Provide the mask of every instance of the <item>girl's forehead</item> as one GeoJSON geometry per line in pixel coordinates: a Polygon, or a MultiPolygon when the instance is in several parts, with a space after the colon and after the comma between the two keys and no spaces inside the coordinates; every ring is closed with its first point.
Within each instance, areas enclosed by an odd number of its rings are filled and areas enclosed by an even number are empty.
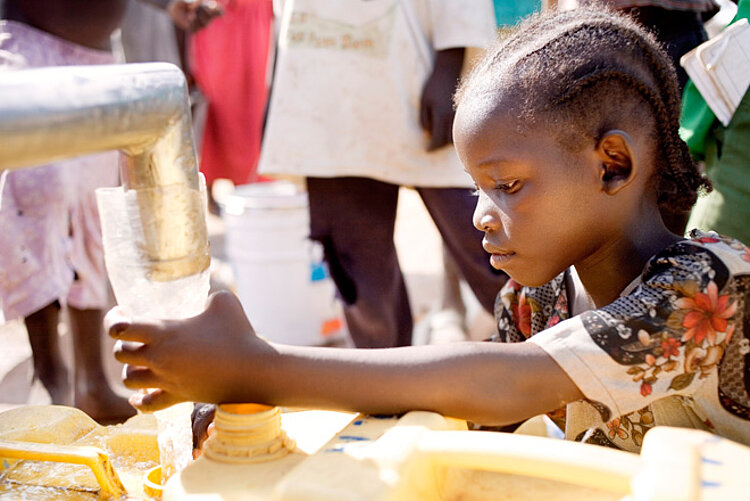
{"type": "Polygon", "coordinates": [[[454,125],[454,138],[461,140],[478,140],[489,134],[493,136],[500,134],[511,136],[522,134],[522,131],[528,128],[528,124],[523,124],[519,117],[518,108],[512,100],[504,99],[497,95],[486,95],[472,96],[468,95],[460,102],[456,110],[454,125]]]}

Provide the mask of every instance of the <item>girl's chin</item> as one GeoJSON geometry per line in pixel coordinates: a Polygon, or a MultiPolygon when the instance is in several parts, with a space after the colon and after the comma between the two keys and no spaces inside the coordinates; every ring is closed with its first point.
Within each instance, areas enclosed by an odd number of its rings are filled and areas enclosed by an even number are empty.
{"type": "Polygon", "coordinates": [[[526,287],[539,287],[548,283],[558,276],[562,271],[551,275],[551,276],[535,274],[536,273],[524,273],[521,269],[500,269],[503,271],[515,282],[520,285],[526,287]]]}

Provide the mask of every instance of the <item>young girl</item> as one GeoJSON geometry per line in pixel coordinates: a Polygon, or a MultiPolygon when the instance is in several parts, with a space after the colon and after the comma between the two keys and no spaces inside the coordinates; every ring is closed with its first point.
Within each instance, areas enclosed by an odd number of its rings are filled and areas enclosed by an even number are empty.
{"type": "Polygon", "coordinates": [[[548,411],[564,423],[568,438],[638,450],[647,430],[658,424],[705,428],[743,443],[750,444],[750,318],[745,303],[750,287],[750,250],[732,240],[703,233],[688,241],[668,232],[659,215],[659,205],[680,209],[693,205],[698,190],[711,188],[696,168],[678,134],[678,95],[673,68],[652,37],[627,19],[607,12],[583,10],[534,17],[500,45],[475,69],[458,93],[454,134],[457,151],[479,190],[474,224],[485,233],[483,244],[493,264],[514,279],[499,293],[496,311],[501,343],[476,343],[367,350],[328,349],[277,345],[257,336],[232,295],[214,295],[204,314],[179,322],[132,321],[112,312],[107,319],[110,334],[123,341],[116,350],[116,358],[126,363],[125,384],[132,389],[153,388],[130,399],[139,410],[154,410],[185,399],[209,402],[252,402],[393,414],[413,409],[430,410],[488,425],[508,425],[548,411]]]}

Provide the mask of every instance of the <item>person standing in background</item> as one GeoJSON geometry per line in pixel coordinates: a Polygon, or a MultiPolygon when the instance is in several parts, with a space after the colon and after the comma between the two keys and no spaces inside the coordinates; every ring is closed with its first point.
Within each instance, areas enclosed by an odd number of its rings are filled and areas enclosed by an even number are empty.
{"type": "Polygon", "coordinates": [[[483,255],[480,232],[468,226],[475,203],[470,191],[471,181],[463,171],[451,143],[452,96],[464,63],[465,47],[486,47],[497,37],[492,4],[489,0],[355,0],[342,9],[336,0],[287,0],[284,7],[274,83],[259,169],[261,173],[305,175],[310,202],[311,238],[321,242],[331,275],[345,304],[344,311],[351,337],[358,348],[411,345],[413,321],[404,281],[392,237],[400,185],[416,187],[462,275],[486,310],[492,311],[495,297],[507,277],[491,269],[483,255]]]}
{"type": "MultiPolygon", "coordinates": [[[[34,377],[42,383],[54,404],[70,403],[70,386],[59,343],[58,327],[61,304],[68,306],[75,360],[73,404],[98,420],[120,419],[135,413],[126,400],[115,393],[106,380],[101,353],[101,331],[102,309],[108,306],[107,281],[94,191],[97,187],[118,185],[118,161],[116,152],[107,152],[8,173],[0,198],[0,300],[5,320],[24,318],[33,355],[34,377]]],[[[97,2],[95,6],[75,0],[4,0],[0,25],[0,71],[49,66],[115,63],[109,36],[118,26],[125,8],[125,0],[97,2]]]]}
{"type": "Polygon", "coordinates": [[[201,146],[201,170],[205,175],[209,191],[214,181],[219,178],[228,178],[236,185],[258,181],[257,166],[260,153],[263,123],[268,93],[267,70],[270,44],[272,39],[273,0],[221,0],[223,15],[205,29],[190,38],[190,70],[198,87],[208,100],[208,107],[201,146]]]}
{"type": "Polygon", "coordinates": [[[121,24],[121,42],[126,62],[168,62],[182,67],[182,61],[177,35],[178,29],[169,13],[158,7],[145,1],[137,0],[128,0],[124,17],[121,24]]]}
{"type": "MultiPolygon", "coordinates": [[[[745,244],[750,243],[750,152],[750,92],[746,91],[730,122],[725,126],[718,121],[694,83],[689,81],[683,96],[680,134],[687,144],[694,159],[705,161],[707,176],[711,179],[714,188],[712,192],[698,199],[690,215],[687,227],[715,231],[737,238],[745,244]]],[[[731,23],[750,17],[750,0],[739,0],[737,13],[731,23]]],[[[745,260],[750,260],[750,255],[746,255],[745,260]]]]}
{"type": "MultiPolygon", "coordinates": [[[[438,343],[463,341],[468,339],[465,321],[466,310],[460,290],[460,273],[447,247],[443,243],[443,256],[444,270],[438,311],[432,314],[430,318],[430,343],[438,343]]],[[[542,0],[493,0],[496,24],[499,31],[511,30],[524,18],[542,9],[542,0]]]]}
{"type": "MultiPolygon", "coordinates": [[[[31,346],[35,379],[41,382],[55,405],[71,403],[71,391],[68,370],[63,360],[58,333],[59,316],[63,305],[67,307],[73,341],[74,365],[72,403],[98,421],[118,421],[134,414],[135,410],[111,388],[107,381],[101,354],[102,310],[109,305],[108,284],[104,263],[101,231],[94,189],[118,184],[118,153],[107,152],[5,173],[0,194],[0,304],[5,321],[23,317],[31,346]]],[[[126,0],[0,0],[0,72],[47,66],[112,64],[116,62],[111,43],[111,35],[119,26],[126,8],[126,0]]],[[[163,5],[188,25],[198,26],[196,10],[203,1],[173,0],[163,5]]]]}

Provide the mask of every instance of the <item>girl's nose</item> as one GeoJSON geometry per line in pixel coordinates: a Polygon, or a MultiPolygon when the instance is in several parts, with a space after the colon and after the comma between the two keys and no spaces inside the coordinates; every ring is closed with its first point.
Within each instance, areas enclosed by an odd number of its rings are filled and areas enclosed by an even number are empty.
{"type": "Polygon", "coordinates": [[[473,223],[476,228],[484,232],[497,229],[499,222],[499,218],[493,213],[489,204],[480,196],[475,210],[473,216],[473,223]]]}
{"type": "Polygon", "coordinates": [[[491,216],[487,215],[485,215],[480,218],[478,222],[475,223],[475,225],[479,230],[484,231],[488,231],[492,229],[492,220],[491,216]]]}

